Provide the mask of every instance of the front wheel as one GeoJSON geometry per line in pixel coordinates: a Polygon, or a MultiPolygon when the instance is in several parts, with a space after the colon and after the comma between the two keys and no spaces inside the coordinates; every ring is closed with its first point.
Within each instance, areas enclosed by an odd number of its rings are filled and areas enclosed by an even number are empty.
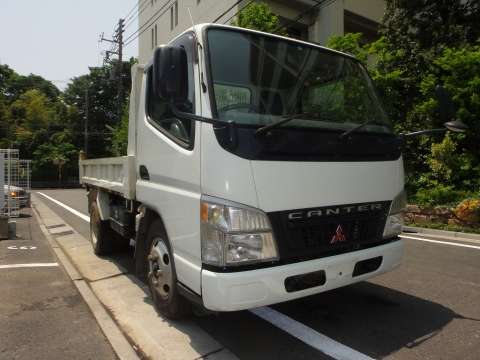
{"type": "Polygon", "coordinates": [[[152,223],[148,232],[147,241],[147,247],[148,251],[147,256],[148,272],[147,281],[155,307],[162,314],[171,319],[178,319],[187,316],[190,312],[191,307],[187,299],[179,294],[177,286],[177,279],[172,251],[161,222],[157,220],[152,223]]]}

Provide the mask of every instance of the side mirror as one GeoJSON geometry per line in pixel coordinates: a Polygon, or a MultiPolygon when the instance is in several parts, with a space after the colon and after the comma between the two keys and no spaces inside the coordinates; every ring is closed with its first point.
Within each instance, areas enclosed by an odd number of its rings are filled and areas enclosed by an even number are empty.
{"type": "Polygon", "coordinates": [[[466,132],[464,131],[468,130],[468,126],[465,124],[460,120],[455,120],[451,121],[444,123],[444,126],[449,130],[453,132],[466,132]]]}
{"type": "Polygon", "coordinates": [[[440,118],[444,123],[445,128],[453,132],[464,132],[469,128],[463,122],[455,118],[456,113],[455,106],[451,97],[449,93],[445,90],[443,86],[437,85],[435,88],[435,95],[437,99],[440,118]]]}
{"type": "Polygon", "coordinates": [[[175,102],[182,103],[186,101],[188,92],[188,76],[187,57],[185,49],[181,47],[169,46],[161,46],[155,49],[153,60],[153,92],[156,97],[175,102]]]}
{"type": "Polygon", "coordinates": [[[442,133],[448,130],[455,132],[465,132],[469,127],[460,120],[455,119],[456,112],[455,107],[450,95],[441,85],[437,85],[435,89],[435,96],[438,102],[438,107],[440,118],[444,123],[445,128],[439,129],[434,129],[424,130],[403,134],[399,134],[404,138],[442,133]]]}

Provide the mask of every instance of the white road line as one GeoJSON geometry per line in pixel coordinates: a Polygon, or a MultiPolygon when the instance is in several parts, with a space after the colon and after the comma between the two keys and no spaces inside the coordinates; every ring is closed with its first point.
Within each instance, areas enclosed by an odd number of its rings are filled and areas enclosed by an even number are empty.
{"type": "Polygon", "coordinates": [[[269,307],[263,307],[250,310],[250,312],[267,321],[286,332],[305,343],[322,352],[327,355],[339,360],[372,360],[372,358],[348,347],[330,338],[283,314],[269,307]]]}
{"type": "Polygon", "coordinates": [[[0,265],[0,269],[23,268],[27,268],[44,267],[57,267],[60,265],[57,263],[31,263],[29,264],[14,264],[4,265],[0,265]]]}
{"type": "Polygon", "coordinates": [[[58,205],[62,207],[81,218],[86,221],[89,222],[90,220],[89,216],[85,215],[82,213],[72,208],[53,198],[41,192],[37,192],[37,194],[41,195],[46,198],[58,205]]]}
{"type": "Polygon", "coordinates": [[[440,244],[453,246],[469,248],[480,250],[480,246],[470,245],[460,243],[456,243],[443,241],[426,239],[424,238],[414,237],[410,236],[400,235],[401,238],[411,239],[414,240],[440,244]]]}

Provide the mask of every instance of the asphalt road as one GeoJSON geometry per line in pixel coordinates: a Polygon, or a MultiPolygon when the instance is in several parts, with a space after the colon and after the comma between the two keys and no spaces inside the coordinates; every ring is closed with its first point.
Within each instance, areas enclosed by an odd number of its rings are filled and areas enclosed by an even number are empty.
{"type": "MultiPolygon", "coordinates": [[[[403,265],[395,271],[361,283],[303,299],[275,305],[271,308],[301,324],[303,333],[300,339],[247,311],[198,317],[193,320],[241,359],[331,359],[318,350],[306,344],[305,339],[312,335],[320,333],[371,358],[402,359],[480,359],[480,248],[468,248],[456,246],[461,243],[443,244],[406,240],[406,252],[403,265]]],[[[46,190],[42,192],[84,214],[88,214],[85,191],[79,190],[46,190]]],[[[48,206],[81,234],[88,238],[88,223],[84,220],[49,200],[42,198],[48,206]]],[[[129,262],[127,254],[116,255],[120,261],[129,262]]]]}
{"type": "Polygon", "coordinates": [[[30,210],[24,210],[22,218],[17,219],[17,239],[0,241],[0,359],[113,359],[117,358],[108,341],[104,336],[92,314],[68,276],[58,264],[50,246],[40,229],[34,217],[30,217],[30,210]],[[18,267],[21,263],[24,267],[18,267]]]}

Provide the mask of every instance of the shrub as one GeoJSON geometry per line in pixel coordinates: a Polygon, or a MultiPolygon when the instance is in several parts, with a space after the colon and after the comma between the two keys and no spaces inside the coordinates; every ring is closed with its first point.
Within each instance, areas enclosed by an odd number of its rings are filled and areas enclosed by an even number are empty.
{"type": "Polygon", "coordinates": [[[455,209],[454,212],[457,218],[462,221],[467,223],[476,224],[480,224],[480,199],[466,199],[459,204],[455,209]]]}
{"type": "Polygon", "coordinates": [[[453,186],[439,184],[435,187],[419,189],[415,194],[415,195],[411,197],[410,202],[420,205],[426,206],[453,205],[457,204],[460,201],[471,195],[471,194],[465,191],[455,190],[453,186]]]}

